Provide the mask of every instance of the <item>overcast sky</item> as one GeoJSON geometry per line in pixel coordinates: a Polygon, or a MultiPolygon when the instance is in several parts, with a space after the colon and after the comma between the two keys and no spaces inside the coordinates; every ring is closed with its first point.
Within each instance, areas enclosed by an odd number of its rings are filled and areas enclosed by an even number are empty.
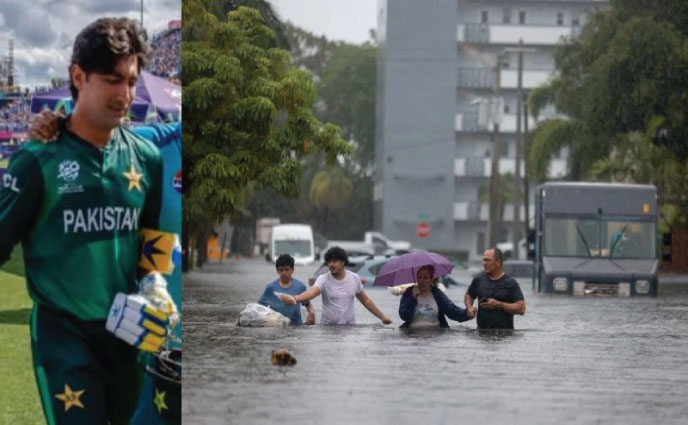
{"type": "MultiPolygon", "coordinates": [[[[51,77],[67,77],[67,68],[74,38],[80,30],[99,17],[114,16],[124,16],[139,19],[141,0],[0,0],[0,57],[6,57],[10,38],[14,39],[15,60],[19,83],[23,88],[49,84],[51,77]]],[[[166,27],[169,20],[181,19],[181,0],[143,0],[144,8],[144,24],[150,36],[166,27]]]]}
{"type": "Polygon", "coordinates": [[[290,21],[294,24],[318,35],[323,35],[332,40],[342,40],[352,43],[359,44],[369,40],[369,29],[376,29],[376,16],[377,0],[270,0],[281,21],[290,21]]]}

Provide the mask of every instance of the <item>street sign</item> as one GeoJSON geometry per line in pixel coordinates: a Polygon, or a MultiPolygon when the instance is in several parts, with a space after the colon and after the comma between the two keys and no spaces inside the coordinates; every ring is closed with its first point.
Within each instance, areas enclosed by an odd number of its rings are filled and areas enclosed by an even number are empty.
{"type": "Polygon", "coordinates": [[[421,221],[416,227],[416,233],[419,238],[423,239],[428,237],[431,231],[430,225],[426,222],[425,221],[421,221]]]}

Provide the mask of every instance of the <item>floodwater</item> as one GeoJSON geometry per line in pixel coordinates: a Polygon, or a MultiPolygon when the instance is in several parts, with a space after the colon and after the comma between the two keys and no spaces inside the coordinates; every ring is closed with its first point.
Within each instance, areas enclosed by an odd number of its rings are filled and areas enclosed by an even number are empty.
{"type": "MultiPolygon", "coordinates": [[[[397,328],[402,322],[397,313],[400,297],[389,294],[385,288],[370,288],[365,291],[394,323],[384,326],[356,300],[356,326],[308,326],[281,328],[245,328],[236,326],[237,313],[260,296],[266,283],[276,278],[275,267],[261,260],[241,260],[206,266],[202,272],[192,272],[184,276],[184,337],[183,424],[228,424],[554,424],[688,424],[688,294],[661,294],[656,298],[578,298],[532,294],[530,279],[520,281],[527,305],[527,314],[514,319],[516,330],[511,334],[477,332],[475,320],[462,323],[450,321],[450,330],[409,330],[397,328]],[[271,365],[271,351],[285,347],[298,361],[292,368],[271,365]]],[[[461,307],[466,286],[451,286],[446,294],[461,307]]],[[[305,282],[318,266],[296,266],[295,277],[305,282]]],[[[314,300],[318,323],[321,309],[320,296],[314,300]]]]}

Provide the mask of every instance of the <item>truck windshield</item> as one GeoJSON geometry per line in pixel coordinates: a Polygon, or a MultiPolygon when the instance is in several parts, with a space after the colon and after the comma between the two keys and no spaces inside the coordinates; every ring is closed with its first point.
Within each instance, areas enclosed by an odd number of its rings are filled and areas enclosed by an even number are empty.
{"type": "Polygon", "coordinates": [[[294,256],[303,257],[312,256],[311,246],[311,242],[307,240],[281,240],[274,242],[274,253],[275,257],[276,257],[282,254],[288,254],[294,256]]]}
{"type": "Polygon", "coordinates": [[[618,219],[603,218],[599,220],[594,218],[546,218],[545,225],[544,255],[553,256],[588,257],[639,258],[646,258],[651,259],[656,257],[655,240],[655,223],[618,219]]]}
{"type": "Polygon", "coordinates": [[[603,238],[603,255],[606,251],[608,257],[621,258],[655,258],[656,254],[655,243],[655,227],[654,223],[642,222],[632,222],[620,220],[602,220],[603,238]]]}
{"type": "Polygon", "coordinates": [[[554,219],[550,218],[545,220],[545,250],[544,254],[552,256],[563,256],[586,257],[599,255],[599,225],[598,220],[585,218],[558,218],[554,219]]]}

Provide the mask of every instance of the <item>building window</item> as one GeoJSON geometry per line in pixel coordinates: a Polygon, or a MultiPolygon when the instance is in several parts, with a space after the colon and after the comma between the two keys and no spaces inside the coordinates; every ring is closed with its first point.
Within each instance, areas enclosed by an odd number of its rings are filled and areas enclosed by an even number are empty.
{"type": "Polygon", "coordinates": [[[556,17],[557,25],[564,25],[564,15],[562,12],[558,12],[556,17]]]}
{"type": "Polygon", "coordinates": [[[482,12],[481,10],[481,23],[487,23],[488,21],[488,12],[487,10],[483,10],[482,12]]]}
{"type": "Polygon", "coordinates": [[[520,11],[519,14],[519,23],[521,24],[525,24],[526,12],[524,11],[520,11]]]}
{"type": "Polygon", "coordinates": [[[573,18],[572,21],[572,26],[578,26],[580,25],[579,20],[578,18],[573,18]]]}
{"type": "Polygon", "coordinates": [[[504,158],[509,157],[509,151],[510,143],[507,141],[501,141],[500,144],[500,157],[504,158]]]}
{"type": "Polygon", "coordinates": [[[511,22],[511,9],[509,8],[504,8],[503,11],[503,23],[506,24],[510,24],[511,22]]]}
{"type": "Polygon", "coordinates": [[[508,114],[510,110],[509,105],[505,103],[504,106],[504,113],[507,114],[508,114]]]}

